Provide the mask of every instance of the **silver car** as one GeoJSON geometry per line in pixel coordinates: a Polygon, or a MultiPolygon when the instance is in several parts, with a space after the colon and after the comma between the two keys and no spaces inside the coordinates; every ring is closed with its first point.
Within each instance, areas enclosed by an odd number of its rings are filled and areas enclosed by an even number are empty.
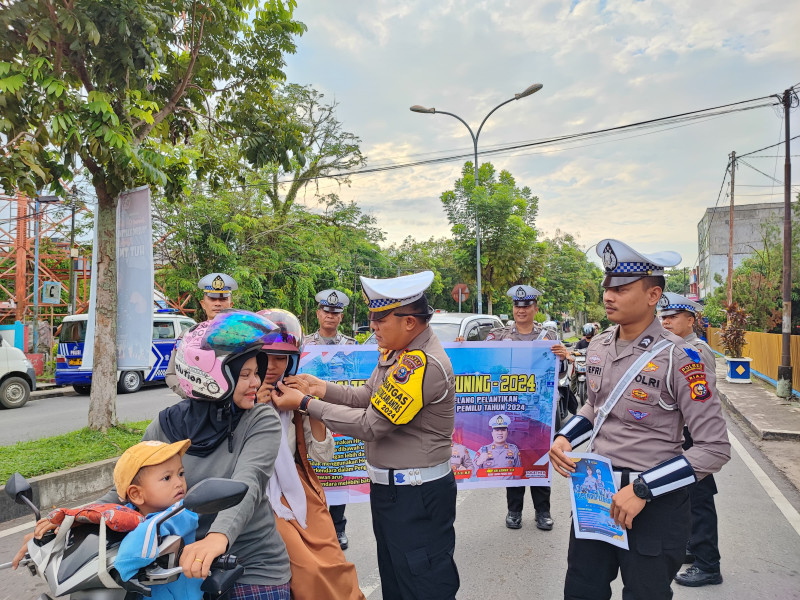
{"type": "MultiPolygon", "coordinates": [[[[502,321],[496,315],[481,315],[473,313],[460,313],[438,312],[433,314],[430,322],[430,326],[441,342],[454,342],[458,336],[467,341],[483,341],[492,329],[503,327],[502,321]]],[[[364,344],[376,344],[375,336],[373,332],[365,341],[364,344]]]]}

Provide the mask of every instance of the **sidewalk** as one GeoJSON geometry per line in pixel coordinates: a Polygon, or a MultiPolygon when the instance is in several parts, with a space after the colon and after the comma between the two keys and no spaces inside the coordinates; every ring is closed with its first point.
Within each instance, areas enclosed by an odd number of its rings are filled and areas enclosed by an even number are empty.
{"type": "Polygon", "coordinates": [[[56,384],[48,382],[37,382],[36,390],[31,392],[30,397],[32,399],[39,399],[63,396],[73,396],[78,395],[71,386],[57,386],[56,384]]]}
{"type": "Polygon", "coordinates": [[[725,380],[726,366],[724,359],[718,357],[716,363],[717,387],[721,396],[722,403],[729,413],[740,421],[756,445],[764,454],[790,481],[796,489],[800,490],[800,405],[777,397],[773,386],[753,376],[750,384],[732,384],[725,380]]]}

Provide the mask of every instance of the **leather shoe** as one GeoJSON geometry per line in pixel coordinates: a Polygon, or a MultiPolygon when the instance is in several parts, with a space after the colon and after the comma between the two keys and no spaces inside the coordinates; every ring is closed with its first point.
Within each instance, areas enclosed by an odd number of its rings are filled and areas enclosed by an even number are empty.
{"type": "Polygon", "coordinates": [[[548,511],[536,512],[536,525],[538,529],[548,531],[553,529],[554,522],[550,515],[548,511]]]}
{"type": "Polygon", "coordinates": [[[675,582],[681,585],[691,587],[698,587],[708,585],[715,585],[720,584],[724,581],[720,572],[707,572],[694,565],[692,565],[683,572],[675,576],[675,582]]]}
{"type": "Polygon", "coordinates": [[[349,545],[349,541],[345,531],[337,532],[337,538],[341,549],[346,550],[349,545]]]}
{"type": "Polygon", "coordinates": [[[507,528],[514,529],[520,529],[522,526],[522,513],[520,512],[508,511],[505,523],[507,528]]]}

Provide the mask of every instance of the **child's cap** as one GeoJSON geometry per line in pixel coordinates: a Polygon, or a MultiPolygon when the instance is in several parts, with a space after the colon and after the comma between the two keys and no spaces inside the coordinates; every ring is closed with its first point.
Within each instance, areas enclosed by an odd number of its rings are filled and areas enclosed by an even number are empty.
{"type": "Polygon", "coordinates": [[[187,439],[169,444],[159,441],[152,440],[140,442],[126,450],[121,456],[114,468],[113,477],[117,493],[122,501],[126,501],[128,488],[140,469],[147,466],[157,465],[165,462],[175,455],[183,456],[192,443],[187,439]]]}

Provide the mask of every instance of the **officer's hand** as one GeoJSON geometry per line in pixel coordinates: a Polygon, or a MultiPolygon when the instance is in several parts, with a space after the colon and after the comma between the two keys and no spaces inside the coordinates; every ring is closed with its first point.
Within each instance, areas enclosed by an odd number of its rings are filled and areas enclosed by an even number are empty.
{"type": "Polygon", "coordinates": [[[646,504],[646,500],[640,498],[635,495],[633,491],[633,485],[631,483],[612,496],[612,504],[610,510],[610,515],[618,525],[623,526],[628,529],[632,528],[633,519],[639,514],[646,504]]]}
{"type": "Polygon", "coordinates": [[[309,385],[309,390],[307,393],[323,399],[326,391],[326,382],[310,374],[300,374],[295,376],[291,376],[286,378],[287,383],[291,381],[296,377],[305,380],[309,385]]]}
{"type": "Polygon", "coordinates": [[[575,464],[573,460],[566,456],[565,452],[570,452],[573,448],[565,436],[560,435],[556,437],[549,452],[551,463],[556,471],[564,477],[568,477],[575,472],[575,464]]]}
{"type": "Polygon", "coordinates": [[[272,395],[272,402],[277,409],[283,411],[292,411],[298,408],[305,394],[297,390],[290,387],[284,383],[279,381],[277,384],[277,389],[273,390],[272,395]]]}
{"type": "Polygon", "coordinates": [[[551,351],[556,355],[563,361],[563,360],[567,359],[568,354],[567,349],[563,344],[556,344],[551,347],[551,351]]]}
{"type": "Polygon", "coordinates": [[[275,387],[271,384],[264,382],[260,387],[257,392],[257,396],[256,403],[270,403],[272,400],[272,393],[275,387]]]}
{"type": "Polygon", "coordinates": [[[297,390],[301,391],[304,395],[311,394],[311,385],[305,378],[297,376],[289,376],[284,379],[284,383],[290,387],[297,390]]]}
{"type": "Polygon", "coordinates": [[[483,452],[475,459],[475,464],[481,467],[483,467],[483,466],[488,459],[488,454],[487,452],[483,452]]]}

